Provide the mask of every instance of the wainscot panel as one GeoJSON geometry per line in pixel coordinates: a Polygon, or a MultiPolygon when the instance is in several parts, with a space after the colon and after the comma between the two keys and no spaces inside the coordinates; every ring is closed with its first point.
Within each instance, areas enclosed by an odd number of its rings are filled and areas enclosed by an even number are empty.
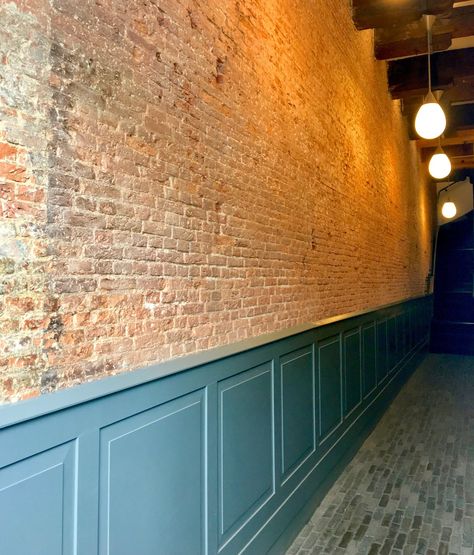
{"type": "Polygon", "coordinates": [[[377,384],[376,363],[377,352],[376,345],[376,326],[375,322],[371,322],[371,323],[363,327],[363,357],[362,361],[363,375],[363,394],[364,398],[371,393],[377,384]]]}
{"type": "Polygon", "coordinates": [[[431,297],[423,297],[365,312],[332,319],[202,353],[17,404],[0,407],[0,554],[14,555],[194,555],[283,553],[288,545],[424,354],[431,315],[431,297]]]}

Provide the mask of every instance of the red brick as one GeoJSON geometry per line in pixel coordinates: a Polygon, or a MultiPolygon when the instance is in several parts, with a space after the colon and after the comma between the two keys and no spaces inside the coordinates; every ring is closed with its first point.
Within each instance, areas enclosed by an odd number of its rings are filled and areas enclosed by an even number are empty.
{"type": "Polygon", "coordinates": [[[26,172],[25,168],[18,166],[14,164],[4,162],[0,162],[0,181],[1,179],[17,182],[26,182],[26,172]]]}
{"type": "Polygon", "coordinates": [[[0,141],[0,159],[10,159],[15,158],[18,152],[18,147],[11,145],[7,143],[1,143],[0,141]]]}
{"type": "Polygon", "coordinates": [[[355,31],[349,4],[338,0],[270,4],[262,0],[241,0],[238,10],[209,2],[191,11],[181,2],[162,2],[162,16],[157,19],[152,2],[135,5],[131,21],[124,0],[83,4],[66,0],[44,9],[45,3],[28,0],[30,15],[19,1],[14,31],[1,38],[5,52],[18,51],[19,43],[38,37],[19,64],[12,55],[1,59],[5,83],[25,83],[0,110],[7,123],[0,137],[0,214],[10,219],[7,241],[14,253],[1,310],[2,347],[24,339],[24,357],[10,357],[0,372],[0,403],[40,392],[40,375],[54,367],[60,377],[55,389],[120,371],[329,316],[377,306],[423,293],[431,255],[433,196],[406,134],[406,123],[387,91],[385,64],[373,59],[372,33],[355,31]],[[46,65],[36,45],[54,38],[46,65]],[[38,78],[30,88],[22,77],[25,66],[38,78]]]}

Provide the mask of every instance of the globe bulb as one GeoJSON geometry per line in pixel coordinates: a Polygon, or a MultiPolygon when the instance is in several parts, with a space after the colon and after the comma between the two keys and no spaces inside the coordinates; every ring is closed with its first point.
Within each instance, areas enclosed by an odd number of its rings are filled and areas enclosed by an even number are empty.
{"type": "Polygon", "coordinates": [[[416,116],[415,123],[415,129],[419,136],[426,139],[434,139],[440,136],[444,132],[447,123],[445,114],[439,103],[436,100],[432,93],[429,93],[425,100],[425,102],[420,108],[416,116]]]}
{"type": "Polygon", "coordinates": [[[447,219],[451,219],[456,216],[457,211],[456,206],[452,201],[448,201],[443,204],[442,209],[442,215],[447,219]]]}
{"type": "Polygon", "coordinates": [[[429,165],[429,172],[432,177],[436,179],[442,179],[446,177],[450,174],[452,168],[450,160],[448,156],[439,148],[434,154],[430,160],[429,165]]]}

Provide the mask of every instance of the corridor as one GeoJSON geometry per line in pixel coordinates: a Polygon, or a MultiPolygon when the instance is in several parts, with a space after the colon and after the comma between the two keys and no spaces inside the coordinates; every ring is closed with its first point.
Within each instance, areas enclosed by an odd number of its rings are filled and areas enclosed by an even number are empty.
{"type": "Polygon", "coordinates": [[[321,553],[374,555],[381,554],[472,555],[474,543],[474,357],[431,354],[407,383],[355,457],[341,475],[287,552],[287,555],[317,554],[321,553]]]}

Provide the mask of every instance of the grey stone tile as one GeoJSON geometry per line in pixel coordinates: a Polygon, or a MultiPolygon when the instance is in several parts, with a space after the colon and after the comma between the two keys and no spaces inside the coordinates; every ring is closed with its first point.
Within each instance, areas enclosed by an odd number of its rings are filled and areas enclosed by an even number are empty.
{"type": "Polygon", "coordinates": [[[354,555],[474,555],[474,357],[431,355],[408,382],[354,458],[341,475],[288,551],[287,555],[318,554],[322,553],[354,555]]]}

